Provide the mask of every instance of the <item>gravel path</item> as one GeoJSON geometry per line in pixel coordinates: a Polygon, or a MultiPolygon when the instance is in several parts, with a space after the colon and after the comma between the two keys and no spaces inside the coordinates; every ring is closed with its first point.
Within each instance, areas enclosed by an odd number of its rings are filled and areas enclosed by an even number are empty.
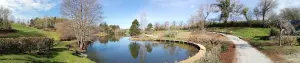
{"type": "Polygon", "coordinates": [[[245,41],[235,36],[231,35],[226,35],[222,34],[231,40],[236,46],[236,57],[237,63],[273,63],[272,60],[271,60],[266,56],[262,53],[250,45],[245,41]]]}

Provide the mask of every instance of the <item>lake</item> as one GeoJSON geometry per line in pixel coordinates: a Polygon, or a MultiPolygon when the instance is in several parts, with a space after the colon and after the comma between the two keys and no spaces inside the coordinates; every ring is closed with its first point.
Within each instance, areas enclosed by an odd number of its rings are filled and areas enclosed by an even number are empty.
{"type": "Polygon", "coordinates": [[[175,43],[164,42],[146,41],[133,41],[129,40],[129,37],[111,37],[113,38],[102,37],[88,45],[86,54],[88,55],[87,57],[93,61],[99,63],[166,63],[164,62],[170,63],[174,63],[175,61],[179,62],[180,61],[188,58],[192,56],[198,52],[197,48],[185,44],[175,43]]]}

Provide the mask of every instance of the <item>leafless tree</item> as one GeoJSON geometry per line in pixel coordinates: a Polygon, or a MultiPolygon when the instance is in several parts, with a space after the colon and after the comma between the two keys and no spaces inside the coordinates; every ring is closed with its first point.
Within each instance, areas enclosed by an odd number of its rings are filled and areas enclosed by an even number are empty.
{"type": "Polygon", "coordinates": [[[11,10],[8,9],[1,6],[0,7],[0,20],[1,18],[0,23],[0,30],[7,30],[11,29],[11,25],[9,21],[9,17],[11,16],[11,10]]]}
{"type": "Polygon", "coordinates": [[[160,25],[157,21],[154,25],[155,31],[161,30],[160,29],[160,25]]]}
{"type": "Polygon", "coordinates": [[[170,29],[169,28],[169,21],[165,21],[163,29],[164,28],[166,30],[170,29]]]}
{"type": "Polygon", "coordinates": [[[182,21],[180,21],[179,24],[179,29],[182,29],[183,27],[184,22],[182,21]]]}
{"type": "Polygon", "coordinates": [[[177,29],[176,22],[177,21],[173,21],[170,27],[172,30],[176,30],[177,29]]]}
{"type": "Polygon", "coordinates": [[[265,23],[265,18],[268,12],[272,11],[273,9],[277,7],[278,3],[277,4],[277,0],[260,0],[260,2],[258,8],[259,8],[263,18],[263,23],[265,23]]]}
{"type": "MultiPolygon", "coordinates": [[[[145,31],[146,28],[148,24],[147,17],[147,16],[146,12],[143,12],[140,16],[140,21],[139,19],[140,23],[140,29],[142,29],[142,31],[145,31]]],[[[145,32],[141,32],[143,33],[145,32]]]]}
{"type": "Polygon", "coordinates": [[[283,19],[290,20],[300,20],[300,8],[284,8],[286,9],[282,9],[280,15],[280,17],[281,15],[283,19]]]}
{"type": "Polygon", "coordinates": [[[209,17],[212,12],[217,12],[218,11],[216,7],[210,4],[206,5],[204,5],[199,8],[198,13],[198,17],[202,20],[204,21],[204,26],[206,26],[206,22],[208,17],[208,15],[209,17]]]}
{"type": "Polygon", "coordinates": [[[261,14],[258,8],[259,7],[255,7],[253,10],[253,12],[256,18],[256,20],[259,20],[259,18],[261,14]]]}
{"type": "Polygon", "coordinates": [[[76,35],[76,37],[78,41],[78,45],[81,50],[86,48],[85,47],[86,41],[90,40],[89,37],[91,37],[92,34],[91,33],[89,30],[92,26],[95,21],[102,21],[103,18],[102,13],[103,15],[102,8],[102,7],[99,1],[97,0],[63,0],[61,4],[61,14],[65,17],[71,20],[72,21],[74,21],[71,26],[74,31],[76,35]]]}

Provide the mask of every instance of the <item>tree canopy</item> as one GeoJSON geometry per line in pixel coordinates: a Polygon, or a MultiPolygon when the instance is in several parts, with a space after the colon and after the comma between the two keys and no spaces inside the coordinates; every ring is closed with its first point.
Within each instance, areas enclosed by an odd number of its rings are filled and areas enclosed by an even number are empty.
{"type": "Polygon", "coordinates": [[[130,32],[129,31],[130,36],[135,36],[140,34],[141,33],[139,27],[139,23],[137,19],[135,19],[132,23],[132,24],[129,30],[130,32]]]}

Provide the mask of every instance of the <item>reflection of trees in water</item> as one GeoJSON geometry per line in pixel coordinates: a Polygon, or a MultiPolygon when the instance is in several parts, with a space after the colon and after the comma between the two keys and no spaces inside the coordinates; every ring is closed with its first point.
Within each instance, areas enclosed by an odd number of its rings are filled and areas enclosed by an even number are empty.
{"type": "Polygon", "coordinates": [[[148,42],[147,42],[145,46],[147,50],[147,52],[151,53],[152,51],[152,44],[148,42]]]}
{"type": "Polygon", "coordinates": [[[144,44],[140,44],[136,42],[133,42],[129,44],[129,47],[132,57],[136,59],[138,57],[139,57],[140,63],[145,63],[146,61],[146,59],[147,53],[151,53],[152,52],[152,48],[153,46],[157,46],[159,44],[155,43],[151,43],[147,42],[144,44]]]}
{"type": "Polygon", "coordinates": [[[113,35],[111,36],[103,36],[98,38],[100,39],[97,39],[101,42],[99,43],[106,44],[110,41],[114,42],[118,42],[120,40],[121,36],[117,36],[113,35]]]}
{"type": "Polygon", "coordinates": [[[182,48],[188,50],[184,52],[187,54],[185,55],[192,56],[196,53],[198,52],[197,48],[194,47],[189,45],[183,44],[178,44],[178,45],[182,50],[182,48]]]}
{"type": "Polygon", "coordinates": [[[138,57],[139,51],[141,44],[135,42],[131,42],[129,45],[129,47],[132,57],[136,59],[138,57]]]}
{"type": "Polygon", "coordinates": [[[139,50],[139,55],[140,63],[145,63],[146,56],[147,52],[147,49],[145,45],[141,45],[141,48],[139,50]]]}
{"type": "Polygon", "coordinates": [[[175,44],[173,43],[166,43],[164,46],[165,51],[167,51],[170,55],[174,56],[172,55],[175,55],[176,52],[176,56],[178,54],[180,53],[174,51],[176,51],[176,49],[181,49],[179,48],[177,48],[175,44]]]}

